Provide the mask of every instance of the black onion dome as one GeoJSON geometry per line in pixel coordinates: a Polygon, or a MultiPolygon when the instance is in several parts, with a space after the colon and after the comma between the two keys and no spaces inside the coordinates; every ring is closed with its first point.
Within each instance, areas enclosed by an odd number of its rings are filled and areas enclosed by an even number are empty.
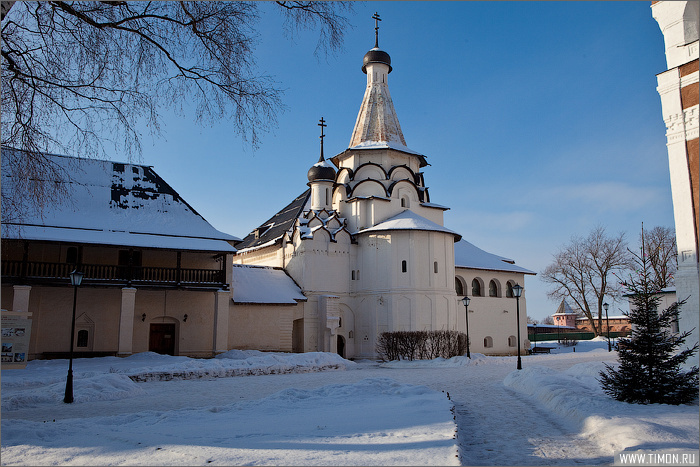
{"type": "Polygon", "coordinates": [[[370,63],[383,63],[389,66],[389,72],[393,71],[392,70],[391,63],[391,59],[388,53],[382,50],[377,47],[370,49],[364,56],[363,59],[362,71],[366,74],[366,66],[370,63]]]}
{"type": "Polygon", "coordinates": [[[307,174],[307,177],[310,183],[311,182],[323,180],[335,181],[336,173],[334,169],[329,163],[324,160],[321,160],[310,168],[307,174]]]}

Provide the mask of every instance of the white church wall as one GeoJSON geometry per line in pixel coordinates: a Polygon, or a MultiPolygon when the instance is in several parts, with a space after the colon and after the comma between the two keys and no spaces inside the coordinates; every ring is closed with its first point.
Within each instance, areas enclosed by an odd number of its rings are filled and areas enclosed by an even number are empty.
{"type": "MultiPolygon", "coordinates": [[[[470,351],[492,355],[513,355],[517,353],[517,346],[509,345],[509,336],[517,336],[517,315],[516,299],[506,296],[508,282],[517,283],[526,288],[524,274],[462,268],[455,268],[455,274],[466,286],[466,291],[471,300],[469,306],[469,317],[470,351]],[[474,296],[471,283],[474,279],[478,280],[481,286],[481,296],[474,296]],[[489,296],[489,285],[492,280],[496,283],[496,296],[489,296]],[[484,342],[486,338],[491,346],[487,347],[484,342]]],[[[528,348],[527,337],[527,311],[525,295],[525,290],[520,299],[520,322],[521,354],[528,348]]],[[[465,308],[460,298],[457,304],[457,315],[458,329],[462,332],[466,332],[465,308]]]]}

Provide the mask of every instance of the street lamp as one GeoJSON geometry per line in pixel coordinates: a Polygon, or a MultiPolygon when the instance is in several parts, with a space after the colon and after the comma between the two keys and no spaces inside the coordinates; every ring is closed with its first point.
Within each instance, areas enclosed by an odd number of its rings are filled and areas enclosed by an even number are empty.
{"type": "Polygon", "coordinates": [[[521,358],[520,329],[519,320],[519,299],[523,291],[523,287],[518,284],[513,286],[513,292],[516,299],[516,305],[517,327],[517,369],[520,370],[522,369],[521,358]]]}
{"type": "Polygon", "coordinates": [[[606,314],[606,323],[607,331],[608,349],[609,353],[611,351],[610,330],[608,314],[609,303],[604,303],[603,306],[604,309],[606,314]]]}
{"type": "Polygon", "coordinates": [[[76,311],[77,289],[80,285],[83,277],[83,273],[75,270],[70,273],[71,284],[72,284],[74,288],[73,307],[71,329],[71,339],[69,357],[69,366],[65,392],[64,403],[71,403],[74,401],[73,394],[73,378],[72,367],[73,351],[75,331],[75,317],[76,311]]]}
{"type": "Polygon", "coordinates": [[[467,346],[467,357],[471,359],[470,352],[469,334],[468,319],[468,306],[470,302],[470,298],[466,295],[462,300],[465,306],[466,315],[466,324],[467,346]]]}

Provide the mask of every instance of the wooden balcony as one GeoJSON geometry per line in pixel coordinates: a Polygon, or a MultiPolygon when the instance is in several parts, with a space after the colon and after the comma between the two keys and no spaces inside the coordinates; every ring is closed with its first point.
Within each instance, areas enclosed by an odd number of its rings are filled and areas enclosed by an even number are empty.
{"type": "MultiPolygon", "coordinates": [[[[162,267],[83,264],[78,266],[78,270],[84,273],[83,280],[83,285],[103,285],[143,287],[202,288],[212,289],[227,288],[224,270],[193,268],[172,268],[162,267]]],[[[77,267],[72,264],[60,263],[21,261],[2,261],[2,281],[6,283],[47,284],[57,285],[70,284],[69,274],[77,267]]]]}

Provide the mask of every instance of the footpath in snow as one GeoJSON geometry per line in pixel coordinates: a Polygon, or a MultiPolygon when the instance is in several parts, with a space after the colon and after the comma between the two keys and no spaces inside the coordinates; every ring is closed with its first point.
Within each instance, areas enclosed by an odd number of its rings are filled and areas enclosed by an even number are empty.
{"type": "Polygon", "coordinates": [[[215,359],[195,359],[144,353],[125,358],[75,359],[75,404],[63,404],[67,360],[31,361],[26,370],[2,371],[2,465],[244,465],[497,465],[533,465],[612,464],[613,452],[655,449],[698,449],[698,406],[630,405],[612,400],[601,391],[595,378],[605,362],[614,364],[617,354],[607,352],[605,341],[580,342],[576,350],[556,346],[551,355],[523,356],[523,370],[516,371],[514,357],[488,357],[478,354],[446,360],[380,363],[371,361],[350,362],[328,353],[288,354],[233,350],[215,359]]]}

